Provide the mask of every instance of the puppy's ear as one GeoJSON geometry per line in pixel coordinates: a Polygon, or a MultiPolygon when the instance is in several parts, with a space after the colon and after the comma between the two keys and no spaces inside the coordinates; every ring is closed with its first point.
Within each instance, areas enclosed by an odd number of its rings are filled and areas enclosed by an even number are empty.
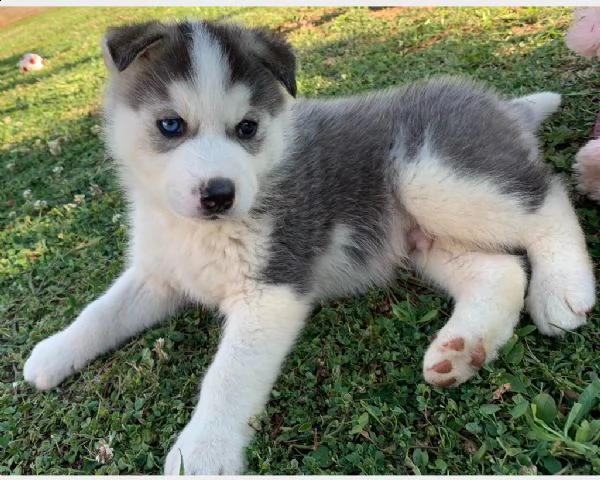
{"type": "Polygon", "coordinates": [[[145,23],[109,28],[102,42],[104,61],[108,69],[120,72],[124,71],[133,62],[139,57],[148,52],[162,41],[165,35],[165,30],[164,25],[156,21],[147,22],[145,23]]]}
{"type": "Polygon", "coordinates": [[[282,83],[290,94],[295,97],[297,92],[296,79],[296,59],[293,49],[283,37],[263,29],[252,29],[253,41],[249,46],[251,52],[261,63],[265,67],[282,83]]]}

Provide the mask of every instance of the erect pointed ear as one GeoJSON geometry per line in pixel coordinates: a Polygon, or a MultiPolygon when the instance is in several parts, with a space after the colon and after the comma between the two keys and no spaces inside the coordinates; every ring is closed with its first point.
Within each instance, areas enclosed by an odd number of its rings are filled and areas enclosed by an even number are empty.
{"type": "Polygon", "coordinates": [[[295,97],[297,92],[296,79],[296,59],[293,49],[283,37],[275,34],[264,29],[252,29],[251,31],[254,37],[254,42],[251,42],[250,47],[251,52],[261,63],[265,67],[282,83],[290,94],[295,97]]]}
{"type": "Polygon", "coordinates": [[[102,43],[104,61],[108,69],[120,72],[124,71],[134,61],[150,49],[158,44],[165,37],[165,30],[164,25],[156,21],[152,21],[145,23],[121,26],[108,29],[102,43]]]}

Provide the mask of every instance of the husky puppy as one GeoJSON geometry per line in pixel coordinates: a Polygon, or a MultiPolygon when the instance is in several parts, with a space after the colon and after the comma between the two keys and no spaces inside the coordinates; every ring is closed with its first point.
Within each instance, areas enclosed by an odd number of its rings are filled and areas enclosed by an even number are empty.
{"type": "Polygon", "coordinates": [[[165,318],[190,301],[217,309],[225,319],[221,345],[203,380],[197,408],[165,459],[166,474],[235,474],[244,470],[244,450],[253,435],[247,421],[263,409],[281,365],[318,300],[391,283],[398,268],[412,268],[453,297],[455,311],[428,348],[423,363],[424,380],[436,386],[452,386],[466,381],[485,363],[493,360],[512,334],[524,305],[542,334],[555,335],[582,326],[595,302],[595,281],[583,234],[564,186],[543,163],[535,135],[541,121],[559,107],[560,95],[543,93],[506,100],[471,80],[444,78],[354,97],[324,100],[296,100],[295,57],[287,42],[264,31],[228,24],[189,21],[180,23],[152,22],[109,29],[104,41],[104,58],[110,74],[105,111],[106,138],[130,203],[131,239],[128,266],[106,293],[88,306],[69,327],[36,345],[24,367],[24,377],[39,389],[50,389],[97,357],[165,318]],[[527,278],[517,249],[526,251],[532,270],[526,298],[527,278]]]}

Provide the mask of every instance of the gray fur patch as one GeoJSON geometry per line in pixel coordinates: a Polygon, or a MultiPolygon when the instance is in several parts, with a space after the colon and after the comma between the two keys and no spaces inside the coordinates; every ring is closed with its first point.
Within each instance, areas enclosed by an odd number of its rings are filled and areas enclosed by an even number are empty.
{"type": "Polygon", "coordinates": [[[283,95],[276,86],[278,82],[282,83],[292,96],[296,94],[295,71],[295,56],[292,49],[285,40],[263,30],[243,28],[234,24],[222,24],[207,22],[202,25],[220,44],[229,64],[231,77],[231,85],[240,82],[248,86],[252,94],[250,102],[253,107],[266,111],[273,115],[280,111],[284,100],[283,95]]]}
{"type": "Polygon", "coordinates": [[[536,209],[543,202],[549,183],[549,169],[537,159],[538,151],[534,136],[522,132],[499,98],[468,81],[445,79],[350,99],[298,102],[294,107],[294,138],[289,157],[272,176],[271,184],[265,188],[255,215],[269,215],[275,222],[270,256],[263,274],[266,282],[293,284],[300,292],[309,292],[316,287],[312,283],[317,260],[327,252],[334,228],[341,223],[349,228],[353,236],[353,247],[347,249],[347,261],[358,267],[365,267],[389,240],[388,221],[400,211],[394,175],[402,172],[402,165],[414,160],[421,148],[427,143],[435,155],[463,176],[491,180],[509,197],[516,199],[529,209],[536,209]]]}
{"type": "Polygon", "coordinates": [[[393,103],[398,106],[396,115],[399,120],[399,139],[405,143],[407,156],[412,157],[427,139],[432,144],[434,151],[465,177],[485,177],[494,181],[504,193],[517,197],[532,211],[541,205],[549,185],[549,168],[538,160],[537,140],[530,132],[524,132],[520,123],[516,121],[508,105],[477,83],[469,80],[447,78],[424,83],[414,84],[399,92],[398,97],[393,103]]]}
{"type": "MultiPolygon", "coordinates": [[[[266,282],[292,284],[304,293],[311,292],[316,260],[327,252],[335,226],[343,224],[352,232],[352,246],[347,247],[346,256],[348,262],[357,266],[364,265],[386,242],[386,227],[394,202],[392,182],[388,177],[390,170],[390,148],[393,139],[389,124],[391,119],[383,112],[364,116],[369,112],[353,111],[346,104],[310,103],[298,103],[294,111],[296,120],[294,147],[288,159],[273,175],[273,183],[265,188],[260,209],[275,219],[271,253],[264,275],[266,282]],[[367,121],[357,122],[353,119],[362,118],[367,121]]],[[[368,104],[362,104],[368,110],[368,104]]]]}
{"type": "Polygon", "coordinates": [[[150,22],[140,25],[126,26],[112,29],[107,37],[107,42],[111,50],[115,52],[121,52],[118,58],[112,57],[119,66],[119,57],[128,59],[121,62],[123,68],[116,83],[118,95],[127,102],[134,109],[138,109],[143,105],[148,105],[160,100],[168,100],[168,86],[175,80],[183,80],[190,79],[192,66],[190,52],[192,38],[191,24],[186,22],[175,24],[164,24],[156,22],[150,22]],[[130,45],[143,45],[151,41],[146,49],[141,52],[134,53],[139,47],[127,53],[130,45]]]}

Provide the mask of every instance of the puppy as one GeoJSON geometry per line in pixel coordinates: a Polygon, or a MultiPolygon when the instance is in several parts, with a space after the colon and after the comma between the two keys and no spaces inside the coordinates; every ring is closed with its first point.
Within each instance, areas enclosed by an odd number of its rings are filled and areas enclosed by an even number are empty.
{"type": "Polygon", "coordinates": [[[24,367],[24,377],[39,389],[50,389],[97,357],[165,318],[190,301],[217,309],[225,319],[221,345],[202,383],[198,406],[166,458],[166,474],[235,474],[244,470],[244,450],[253,435],[247,421],[263,409],[282,364],[317,301],[391,283],[398,268],[412,268],[454,297],[455,311],[426,351],[422,370],[426,381],[437,386],[459,385],[493,358],[512,335],[524,304],[541,333],[553,335],[582,326],[595,301],[595,282],[582,231],[563,185],[542,162],[535,135],[542,120],[558,108],[560,96],[544,92],[517,99],[505,99],[470,80],[445,78],[350,98],[296,101],[295,56],[287,42],[266,32],[234,25],[191,21],[180,23],[147,23],[110,29],[103,43],[105,61],[110,74],[105,107],[106,142],[117,164],[130,204],[131,239],[127,269],[103,295],[87,307],[69,327],[36,345],[24,367]],[[525,270],[514,249],[526,250],[532,269],[527,298],[525,270]]]}

